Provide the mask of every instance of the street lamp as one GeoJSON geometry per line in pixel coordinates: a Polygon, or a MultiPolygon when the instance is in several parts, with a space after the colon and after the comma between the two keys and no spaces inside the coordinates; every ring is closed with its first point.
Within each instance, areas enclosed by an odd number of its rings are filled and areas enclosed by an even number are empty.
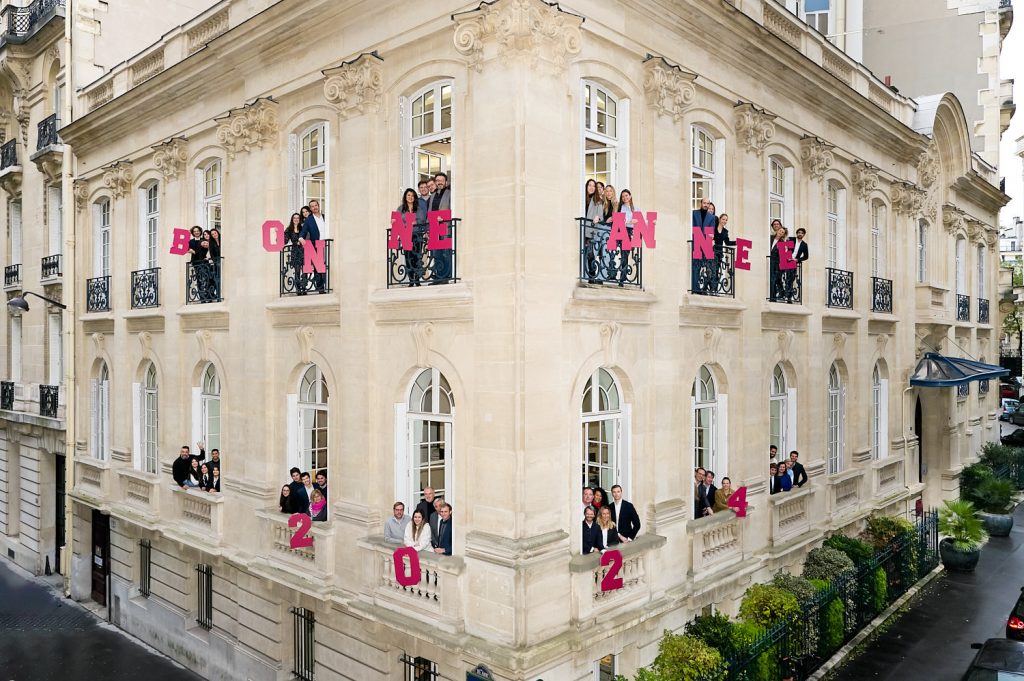
{"type": "Polygon", "coordinates": [[[26,300],[26,296],[31,295],[36,297],[58,307],[63,310],[67,309],[66,305],[60,302],[44,296],[35,293],[27,290],[23,295],[12,298],[8,301],[8,306],[27,312],[30,308],[28,301],[26,300]]]}

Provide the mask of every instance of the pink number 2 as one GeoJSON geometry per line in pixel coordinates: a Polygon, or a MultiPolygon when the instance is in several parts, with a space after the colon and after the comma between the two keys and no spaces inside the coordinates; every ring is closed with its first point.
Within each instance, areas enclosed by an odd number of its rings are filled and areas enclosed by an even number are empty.
{"type": "Polygon", "coordinates": [[[606,566],[611,562],[611,567],[607,572],[601,582],[601,591],[607,591],[615,590],[623,587],[623,579],[617,576],[623,562],[621,552],[617,550],[609,550],[604,553],[601,558],[601,565],[606,566]]]}
{"type": "Polygon", "coordinates": [[[290,548],[295,549],[313,546],[313,538],[306,536],[311,527],[311,520],[310,516],[300,513],[296,513],[291,515],[288,521],[289,529],[298,526],[299,529],[295,532],[290,541],[290,548]]]}

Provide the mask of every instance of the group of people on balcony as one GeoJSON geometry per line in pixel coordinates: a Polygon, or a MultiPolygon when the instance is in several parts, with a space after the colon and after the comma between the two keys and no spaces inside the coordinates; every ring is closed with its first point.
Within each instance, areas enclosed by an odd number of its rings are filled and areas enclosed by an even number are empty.
{"type": "Polygon", "coordinates": [[[732,487],[730,478],[724,476],[721,480],[721,488],[715,487],[715,472],[698,466],[695,470],[694,505],[694,519],[700,519],[728,509],[728,501],[734,491],[732,487]]]}
{"type": "Polygon", "coordinates": [[[801,487],[809,481],[804,466],[798,462],[799,454],[796,450],[791,451],[788,459],[776,462],[778,452],[776,445],[770,445],[769,491],[771,495],[781,492],[787,492],[801,487]]]}
{"type": "Polygon", "coordinates": [[[190,270],[188,297],[195,302],[212,302],[220,298],[221,235],[218,228],[206,230],[197,225],[190,230],[191,236],[188,245],[188,252],[190,256],[190,270]]]}
{"type": "Polygon", "coordinates": [[[326,288],[326,278],[324,273],[318,272],[307,273],[303,272],[305,259],[304,250],[306,241],[321,241],[321,234],[326,233],[326,223],[318,200],[312,198],[307,205],[303,206],[289,218],[284,234],[285,244],[283,261],[285,270],[282,274],[290,283],[282,289],[294,292],[298,295],[306,295],[311,289],[322,294],[326,288]]]}
{"type": "Polygon", "coordinates": [[[635,223],[634,212],[639,212],[634,203],[632,194],[629,189],[624,189],[619,193],[617,202],[614,186],[589,178],[585,183],[584,194],[585,218],[583,226],[583,233],[586,268],[586,275],[589,283],[598,283],[606,281],[615,282],[622,286],[630,280],[635,266],[630,263],[631,249],[622,247],[615,251],[608,251],[606,247],[612,225],[612,216],[617,212],[624,214],[627,233],[632,237],[635,223]]]}
{"type": "Polygon", "coordinates": [[[785,302],[790,303],[799,302],[800,294],[799,288],[802,284],[799,280],[799,265],[809,258],[809,250],[805,241],[806,233],[805,228],[797,228],[795,238],[789,236],[787,228],[783,226],[781,220],[775,219],[771,223],[772,235],[770,249],[770,284],[769,297],[772,302],[785,302]],[[789,245],[792,260],[796,262],[797,268],[789,269],[782,269],[781,264],[783,260],[781,252],[784,243],[789,245]]]}
{"type": "Polygon", "coordinates": [[[189,445],[182,445],[178,458],[172,463],[172,476],[176,485],[183,489],[191,488],[212,493],[220,493],[220,453],[218,448],[211,449],[211,459],[206,461],[205,443],[200,441],[196,443],[200,453],[196,455],[192,454],[189,445]]]}
{"type": "Polygon", "coordinates": [[[280,492],[279,509],[281,513],[292,515],[296,513],[309,515],[312,521],[327,521],[328,485],[326,470],[316,471],[314,483],[310,473],[301,471],[298,467],[294,467],[290,469],[291,482],[283,486],[280,492]]]}
{"type": "Polygon", "coordinates": [[[452,507],[440,496],[435,495],[435,490],[427,486],[423,491],[423,496],[410,517],[405,514],[405,504],[397,500],[393,505],[393,515],[385,521],[384,538],[386,542],[403,546],[415,548],[417,552],[431,552],[442,555],[452,555],[452,507]]]}
{"type": "Polygon", "coordinates": [[[641,528],[640,518],[633,504],[623,499],[622,487],[616,484],[611,487],[611,496],[610,500],[603,487],[583,486],[582,554],[597,552],[602,553],[620,544],[634,541],[641,528]]]}
{"type": "MultiPolygon", "coordinates": [[[[414,214],[413,249],[404,252],[405,272],[405,283],[411,286],[419,286],[425,281],[430,285],[447,283],[453,278],[451,250],[428,250],[428,212],[450,210],[451,206],[451,187],[446,173],[438,172],[431,178],[420,179],[415,190],[411,187],[404,190],[400,204],[396,210],[403,215],[414,214]]],[[[452,231],[449,224],[448,234],[452,231]]]]}

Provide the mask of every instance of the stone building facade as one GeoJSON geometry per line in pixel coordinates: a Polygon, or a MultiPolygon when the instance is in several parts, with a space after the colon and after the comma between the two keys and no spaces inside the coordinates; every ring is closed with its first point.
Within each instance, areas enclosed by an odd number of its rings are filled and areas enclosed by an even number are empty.
{"type": "Polygon", "coordinates": [[[664,629],[677,629],[707,606],[733,613],[746,587],[798,562],[829,533],[856,529],[870,513],[903,513],[957,494],[957,474],[998,431],[996,390],[911,389],[908,377],[925,350],[992,360],[998,348],[996,214],[1004,201],[993,170],[970,153],[968,124],[954,95],[900,96],[774,1],[627,3],[503,0],[483,5],[223,0],[97,78],[75,84],[75,120],[60,132],[75,154],[73,230],[83,297],[75,326],[77,434],[74,468],[72,596],[106,601],[112,621],[209,678],[285,679],[311,668],[318,679],[460,678],[482,663],[499,679],[590,679],[648,664],[664,629]],[[428,484],[454,506],[453,556],[421,555],[421,583],[402,589],[381,530],[396,498],[410,510],[428,484]],[[581,486],[620,484],[641,515],[641,535],[623,548],[622,590],[602,593],[600,557],[580,554],[581,486]],[[451,180],[454,251],[408,257],[387,247],[390,217],[407,187],[440,170],[451,180]],[[608,255],[580,220],[588,177],[631,191],[638,210],[657,212],[656,245],[608,255]],[[291,255],[264,250],[264,223],[288,217],[315,197],[326,215],[327,273],[296,278],[291,255]],[[730,232],[751,241],[750,270],[716,266],[709,288],[707,269],[690,261],[691,212],[704,195],[730,216],[730,232]],[[312,547],[295,549],[277,498],[292,466],[329,475],[329,518],[311,529],[312,547]],[[693,468],[704,464],[747,490],[750,512],[693,520],[693,468]],[[177,489],[169,472],[180,445],[199,441],[223,451],[221,493],[177,489]],[[768,266],[768,223],[807,228],[811,257],[794,277],[781,277],[768,266]],[[811,482],[799,491],[768,497],[768,443],[800,452],[811,482]],[[223,258],[214,265],[169,253],[173,228],[220,228],[223,258]]]}

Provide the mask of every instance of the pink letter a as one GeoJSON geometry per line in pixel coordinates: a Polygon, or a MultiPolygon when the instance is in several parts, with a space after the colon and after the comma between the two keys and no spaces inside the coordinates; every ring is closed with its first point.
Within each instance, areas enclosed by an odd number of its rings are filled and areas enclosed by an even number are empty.
{"type": "Polygon", "coordinates": [[[627,250],[631,248],[631,239],[625,224],[625,213],[617,212],[612,214],[612,226],[606,246],[606,251],[615,251],[618,245],[627,250]]]}

